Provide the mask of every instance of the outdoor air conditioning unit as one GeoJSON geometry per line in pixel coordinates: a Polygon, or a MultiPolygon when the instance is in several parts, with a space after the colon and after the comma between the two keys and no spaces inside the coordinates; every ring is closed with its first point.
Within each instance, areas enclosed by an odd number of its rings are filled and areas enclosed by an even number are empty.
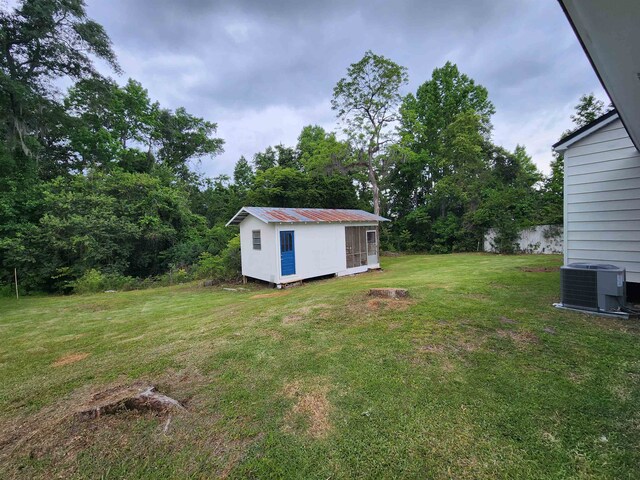
{"type": "Polygon", "coordinates": [[[626,290],[625,269],[612,265],[605,264],[574,263],[561,267],[561,307],[602,312],[616,312],[625,307],[626,290]]]}

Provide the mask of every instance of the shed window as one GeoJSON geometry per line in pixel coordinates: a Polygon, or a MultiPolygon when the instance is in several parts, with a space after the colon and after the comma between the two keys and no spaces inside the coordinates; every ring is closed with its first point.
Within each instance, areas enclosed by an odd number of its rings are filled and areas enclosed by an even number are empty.
{"type": "Polygon", "coordinates": [[[252,233],[253,245],[253,249],[256,250],[261,250],[261,231],[259,230],[253,230],[252,233]]]}

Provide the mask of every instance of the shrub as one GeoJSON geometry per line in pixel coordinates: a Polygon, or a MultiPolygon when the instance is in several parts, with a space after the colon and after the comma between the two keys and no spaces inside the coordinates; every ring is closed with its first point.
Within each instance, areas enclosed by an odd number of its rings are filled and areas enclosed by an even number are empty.
{"type": "Polygon", "coordinates": [[[229,241],[226,248],[222,251],[222,256],[226,279],[231,279],[238,278],[241,274],[241,254],[240,239],[238,235],[229,241]]]}
{"type": "Polygon", "coordinates": [[[520,228],[513,222],[504,222],[496,228],[496,234],[492,242],[492,245],[496,252],[503,254],[512,254],[518,252],[518,242],[520,238],[520,228]]]}
{"type": "Polygon", "coordinates": [[[195,276],[198,278],[206,278],[217,281],[231,280],[236,279],[240,276],[241,270],[240,239],[236,236],[230,240],[224,250],[218,255],[213,255],[206,252],[201,254],[199,262],[195,267],[195,276]]]}
{"type": "Polygon", "coordinates": [[[105,274],[95,269],[90,269],[77,279],[69,283],[75,293],[92,293],[101,292],[107,290],[130,290],[137,287],[138,281],[134,278],[115,273],[109,274],[105,274]]]}
{"type": "Polygon", "coordinates": [[[193,275],[188,271],[184,268],[177,268],[171,267],[170,271],[160,276],[156,279],[155,283],[159,285],[164,286],[183,283],[191,281],[193,279],[193,275]]]}
{"type": "Polygon", "coordinates": [[[15,289],[14,285],[9,283],[10,284],[0,285],[0,297],[15,297],[15,289]]]}

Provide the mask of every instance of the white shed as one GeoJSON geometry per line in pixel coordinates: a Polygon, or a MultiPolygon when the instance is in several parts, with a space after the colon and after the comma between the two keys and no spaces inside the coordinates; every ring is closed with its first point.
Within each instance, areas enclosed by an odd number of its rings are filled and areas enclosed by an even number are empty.
{"type": "Polygon", "coordinates": [[[555,150],[564,154],[564,263],[582,262],[615,264],[626,269],[626,278],[628,282],[640,283],[640,155],[623,125],[617,112],[613,110],[580,129],[554,145],[555,150]]]}
{"type": "Polygon", "coordinates": [[[280,286],[305,279],[333,274],[338,276],[359,273],[379,268],[379,222],[389,220],[361,210],[257,207],[244,207],[226,224],[240,226],[242,272],[243,276],[261,280],[280,286]]]}

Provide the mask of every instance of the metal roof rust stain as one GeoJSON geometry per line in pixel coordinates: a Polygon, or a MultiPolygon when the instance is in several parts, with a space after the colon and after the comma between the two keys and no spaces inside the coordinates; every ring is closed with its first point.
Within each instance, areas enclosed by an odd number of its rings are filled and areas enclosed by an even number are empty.
{"type": "Polygon", "coordinates": [[[283,211],[278,209],[265,209],[265,214],[275,219],[275,220],[284,221],[290,221],[294,222],[299,221],[299,219],[290,215],[283,211]]]}
{"type": "Polygon", "coordinates": [[[347,213],[339,210],[316,210],[298,209],[294,209],[294,212],[298,214],[303,218],[307,218],[313,221],[325,221],[329,222],[334,221],[367,220],[366,216],[358,214],[355,212],[351,212],[347,213]]]}
{"type": "Polygon", "coordinates": [[[238,224],[248,215],[252,215],[268,223],[272,222],[293,223],[318,222],[318,223],[341,222],[371,222],[388,221],[388,219],[361,210],[349,209],[281,208],[273,207],[243,207],[227,224],[238,224]]]}

